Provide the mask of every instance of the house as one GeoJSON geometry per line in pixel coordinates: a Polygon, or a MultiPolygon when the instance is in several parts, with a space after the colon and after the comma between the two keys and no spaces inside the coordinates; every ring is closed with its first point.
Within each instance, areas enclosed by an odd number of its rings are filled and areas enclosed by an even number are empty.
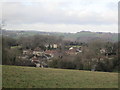
{"type": "Polygon", "coordinates": [[[43,56],[35,56],[30,59],[32,63],[33,62],[36,66],[37,67],[43,67],[41,68],[45,67],[49,67],[48,66],[46,62],[47,58],[43,56]]]}
{"type": "Polygon", "coordinates": [[[76,49],[76,52],[80,52],[81,54],[82,50],[78,49],[76,49]]]}
{"type": "Polygon", "coordinates": [[[44,58],[45,56],[47,60],[48,60],[53,57],[54,56],[52,56],[49,54],[45,53],[44,56],[44,58]]]}
{"type": "Polygon", "coordinates": [[[43,54],[43,52],[39,51],[33,51],[33,55],[42,56],[43,54]]]}
{"type": "Polygon", "coordinates": [[[33,54],[31,53],[33,53],[31,49],[27,50],[23,50],[23,55],[33,54]]]}
{"type": "Polygon", "coordinates": [[[69,50],[72,50],[73,48],[74,47],[70,47],[69,50]]]}
{"type": "Polygon", "coordinates": [[[43,45],[47,48],[49,47],[49,44],[47,44],[43,45]]]}
{"type": "Polygon", "coordinates": [[[46,50],[44,53],[47,55],[51,55],[49,56],[53,57],[57,54],[58,54],[57,50],[46,50]]]}
{"type": "Polygon", "coordinates": [[[35,56],[30,59],[30,60],[35,63],[40,63],[40,60],[35,56]]]}
{"type": "Polygon", "coordinates": [[[71,55],[75,55],[81,52],[82,52],[82,50],[76,47],[70,47],[69,50],[66,51],[65,50],[66,54],[71,55]]]}
{"type": "Polygon", "coordinates": [[[41,66],[40,61],[35,55],[32,59],[31,57],[31,62],[32,62],[37,66],[35,67],[40,67],[41,66]]]}
{"type": "Polygon", "coordinates": [[[33,54],[33,55],[42,56],[43,54],[43,50],[40,48],[38,47],[34,49],[33,54]]]}
{"type": "Polygon", "coordinates": [[[102,54],[106,52],[107,51],[103,48],[101,49],[100,50],[101,55],[102,54]]]}
{"type": "Polygon", "coordinates": [[[75,55],[79,52],[76,52],[76,49],[73,49],[65,51],[66,54],[71,55],[75,55]]]}
{"type": "Polygon", "coordinates": [[[45,47],[48,48],[49,47],[50,48],[57,49],[58,47],[58,45],[54,43],[55,44],[46,44],[45,47]]]}
{"type": "Polygon", "coordinates": [[[53,44],[53,48],[56,48],[54,49],[58,48],[58,45],[57,44],[53,44]]]}

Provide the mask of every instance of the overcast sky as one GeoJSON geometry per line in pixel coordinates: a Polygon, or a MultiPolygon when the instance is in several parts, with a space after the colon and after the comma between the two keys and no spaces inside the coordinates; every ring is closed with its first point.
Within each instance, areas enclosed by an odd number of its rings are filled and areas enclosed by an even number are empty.
{"type": "MultiPolygon", "coordinates": [[[[118,1],[120,0],[3,0],[5,1],[1,1],[0,9],[2,7],[1,15],[2,18],[5,22],[5,26],[4,28],[11,30],[38,30],[42,31],[61,32],[74,32],[85,31],[104,32],[118,32],[118,1]]],[[[1,17],[0,19],[1,21],[1,17]]]]}

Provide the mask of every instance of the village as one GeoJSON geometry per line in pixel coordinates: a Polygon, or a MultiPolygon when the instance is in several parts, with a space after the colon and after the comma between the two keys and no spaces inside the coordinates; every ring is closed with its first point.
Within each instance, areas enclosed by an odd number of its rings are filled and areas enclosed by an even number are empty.
{"type": "Polygon", "coordinates": [[[4,37],[4,47],[3,52],[5,53],[3,58],[4,58],[3,64],[11,65],[24,66],[47,68],[53,68],[72,69],[82,70],[99,71],[110,71],[114,70],[110,68],[115,68],[113,69],[117,70],[118,54],[118,43],[114,42],[104,41],[100,39],[93,39],[92,41],[86,42],[81,41],[77,40],[67,40],[62,38],[64,37],[60,36],[61,37],[46,35],[34,35],[36,36],[21,37],[18,39],[4,37]]]}
{"type": "Polygon", "coordinates": [[[48,44],[50,45],[45,45],[46,49],[47,50],[43,50],[39,47],[37,47],[33,50],[29,49],[23,50],[22,55],[18,57],[21,59],[28,60],[29,60],[35,64],[37,68],[38,67],[43,67],[41,68],[46,67],[47,67],[47,66],[46,62],[49,61],[51,61],[53,57],[54,58],[61,58],[65,55],[70,55],[74,56],[77,55],[77,54],[82,52],[82,50],[81,46],[72,46],[74,45],[70,46],[65,46],[67,47],[66,51],[65,49],[63,53],[63,50],[60,50],[60,45],[56,44],[48,44]],[[51,49],[48,49],[49,48],[51,49]]]}
{"type": "MultiPolygon", "coordinates": [[[[56,43],[50,44],[45,44],[46,49],[45,47],[44,51],[42,48],[38,47],[37,47],[34,49],[25,49],[22,51],[22,55],[18,57],[20,58],[18,59],[21,59],[25,61],[27,60],[34,64],[36,66],[34,67],[39,67],[43,68],[44,67],[48,67],[48,62],[52,62],[52,60],[56,58],[57,59],[61,59],[65,57],[69,57],[73,58],[77,56],[78,55],[82,55],[86,52],[89,52],[88,46],[86,45],[82,45],[75,42],[71,42],[71,43],[63,45],[64,46],[63,48],[61,44],[54,44],[56,43]]],[[[104,59],[108,58],[106,59],[113,59],[113,57],[111,57],[116,55],[116,53],[112,53],[108,52],[105,48],[100,48],[99,50],[99,54],[103,55],[99,58],[99,59],[95,57],[92,57],[90,61],[88,61],[89,64],[93,63],[93,65],[91,69],[93,71],[94,71],[96,66],[99,61],[102,61],[103,63],[104,59]]]]}

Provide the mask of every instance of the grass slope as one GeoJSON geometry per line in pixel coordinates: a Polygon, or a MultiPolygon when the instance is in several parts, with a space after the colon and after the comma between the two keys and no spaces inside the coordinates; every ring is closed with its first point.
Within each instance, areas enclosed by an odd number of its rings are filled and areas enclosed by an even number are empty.
{"type": "Polygon", "coordinates": [[[86,71],[74,70],[60,69],[42,68],[29,67],[13,66],[3,66],[3,87],[6,88],[118,88],[118,73],[99,72],[86,71]]]}

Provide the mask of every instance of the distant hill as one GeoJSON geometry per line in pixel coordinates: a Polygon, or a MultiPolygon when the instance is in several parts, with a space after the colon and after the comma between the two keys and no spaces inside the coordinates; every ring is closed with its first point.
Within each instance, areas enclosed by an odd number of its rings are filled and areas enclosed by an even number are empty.
{"type": "Polygon", "coordinates": [[[6,36],[11,36],[9,37],[17,38],[25,36],[41,35],[49,35],[56,36],[60,36],[64,37],[64,40],[70,40],[75,41],[88,42],[88,41],[101,39],[102,40],[115,42],[118,41],[118,34],[116,33],[108,33],[110,32],[106,33],[102,32],[97,32],[83,31],[75,33],[68,33],[54,32],[46,32],[33,30],[31,31],[26,31],[22,30],[24,31],[18,30],[20,31],[10,30],[3,30],[2,34],[6,36]]]}

